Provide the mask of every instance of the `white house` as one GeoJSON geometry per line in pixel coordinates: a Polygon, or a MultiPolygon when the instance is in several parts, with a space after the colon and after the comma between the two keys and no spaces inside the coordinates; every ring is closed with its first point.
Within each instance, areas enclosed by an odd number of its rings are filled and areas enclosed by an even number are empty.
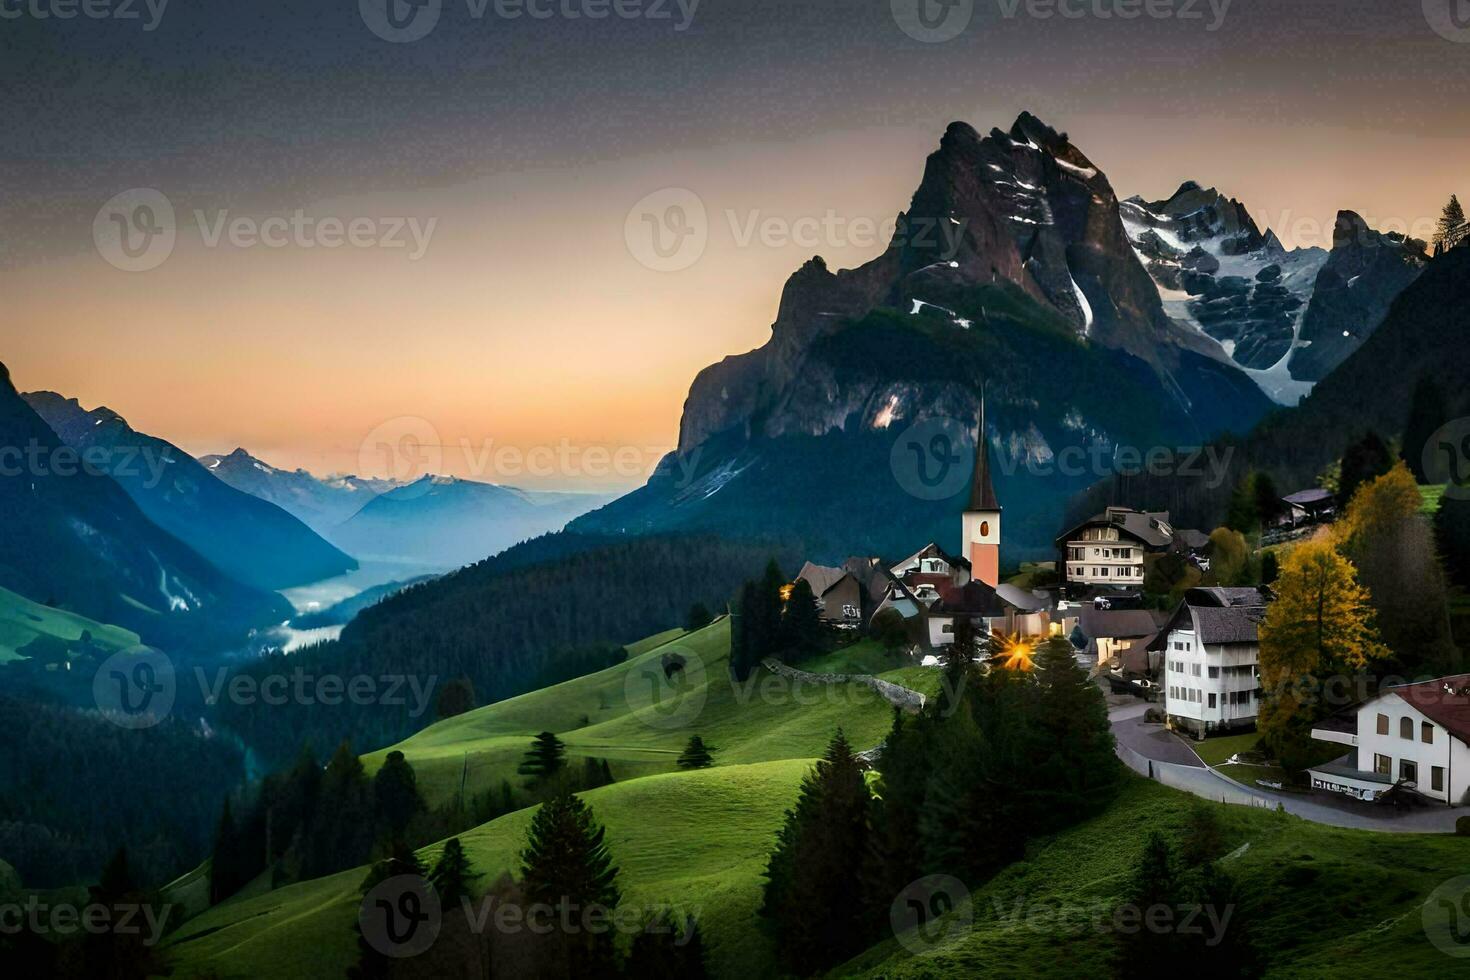
{"type": "Polygon", "coordinates": [[[1256,588],[1216,588],[1191,588],[1180,606],[1148,648],[1163,655],[1162,688],[1165,698],[1166,723],[1173,730],[1186,732],[1197,739],[1254,726],[1262,695],[1259,678],[1258,625],[1265,615],[1266,595],[1256,588]]]}
{"type": "Polygon", "coordinates": [[[1059,568],[1068,584],[1139,589],[1142,585],[1145,573],[1145,555],[1183,549],[1184,543],[1170,523],[1168,512],[1148,513],[1121,507],[1108,507],[1104,512],[1067,531],[1056,542],[1062,558],[1059,568]]]}
{"type": "Polygon", "coordinates": [[[1335,761],[1309,770],[1314,788],[1338,792],[1371,801],[1397,785],[1451,806],[1470,804],[1470,673],[1388,688],[1352,712],[1336,715],[1313,727],[1312,738],[1348,746],[1354,750],[1335,761]]]}

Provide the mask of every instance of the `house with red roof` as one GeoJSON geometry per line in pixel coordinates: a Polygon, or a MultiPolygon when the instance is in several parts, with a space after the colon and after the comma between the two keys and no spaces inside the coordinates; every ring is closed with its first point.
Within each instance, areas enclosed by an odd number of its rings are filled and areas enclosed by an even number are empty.
{"type": "Polygon", "coordinates": [[[1309,770],[1314,788],[1342,793],[1371,802],[1394,789],[1407,790],[1451,806],[1470,805],[1470,674],[1462,674],[1385,688],[1367,702],[1318,723],[1312,730],[1313,739],[1347,746],[1352,750],[1334,761],[1309,770]]]}

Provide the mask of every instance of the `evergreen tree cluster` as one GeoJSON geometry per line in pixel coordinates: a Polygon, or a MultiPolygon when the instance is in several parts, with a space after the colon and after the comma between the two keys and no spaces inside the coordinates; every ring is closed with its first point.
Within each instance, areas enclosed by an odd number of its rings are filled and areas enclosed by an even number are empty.
{"type": "Polygon", "coordinates": [[[6,751],[0,752],[0,855],[30,886],[44,888],[73,885],[93,879],[119,845],[127,847],[136,879],[147,888],[161,885],[198,864],[209,852],[211,835],[223,801],[245,774],[241,750],[223,738],[208,738],[176,716],[148,729],[126,730],[92,712],[0,696],[0,726],[6,733],[6,751]]]}
{"type": "Polygon", "coordinates": [[[793,662],[820,652],[828,646],[828,631],[809,583],[804,580],[789,584],[776,560],[771,558],[759,580],[746,580],[740,591],[731,632],[731,670],[737,680],[745,680],[764,659],[774,656],[793,662]]]}
{"type": "Polygon", "coordinates": [[[768,867],[763,909],[774,930],[783,966],[803,976],[828,969],[875,941],[887,927],[891,904],[909,884],[929,874],[946,874],[977,886],[1023,855],[1028,841],[1055,832],[1098,813],[1114,797],[1120,775],[1103,697],[1078,664],[1066,639],[1056,637],[1035,652],[1030,671],[1005,669],[996,660],[983,667],[960,655],[967,678],[957,691],[914,717],[895,711],[895,723],[876,766],[881,776],[877,795],[869,794],[860,764],[840,731],[802,787],[796,806],[789,812],[768,867]]]}
{"type": "Polygon", "coordinates": [[[343,742],[323,769],[309,750],[304,750],[291,770],[267,777],[247,805],[233,806],[227,801],[220,815],[211,864],[211,898],[215,903],[229,896],[268,869],[277,883],[321,877],[368,862],[376,850],[402,855],[414,841],[413,824],[426,810],[413,769],[400,752],[392,752],[371,780],[349,743],[343,742]]]}

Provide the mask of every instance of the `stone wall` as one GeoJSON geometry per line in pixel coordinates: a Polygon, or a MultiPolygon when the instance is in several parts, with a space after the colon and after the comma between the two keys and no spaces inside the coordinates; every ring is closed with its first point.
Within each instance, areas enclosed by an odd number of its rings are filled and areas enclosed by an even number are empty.
{"type": "Polygon", "coordinates": [[[774,673],[806,683],[819,684],[858,684],[868,687],[889,703],[909,713],[916,713],[925,707],[926,699],[923,694],[871,675],[861,674],[817,674],[797,669],[772,658],[766,658],[762,665],[774,673]]]}

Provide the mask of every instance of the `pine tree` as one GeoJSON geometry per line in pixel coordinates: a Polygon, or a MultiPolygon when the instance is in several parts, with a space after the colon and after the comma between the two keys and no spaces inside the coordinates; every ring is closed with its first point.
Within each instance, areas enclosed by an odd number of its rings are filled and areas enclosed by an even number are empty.
{"type": "Polygon", "coordinates": [[[1370,430],[1365,436],[1348,447],[1342,458],[1338,483],[1338,509],[1345,509],[1360,485],[1388,472],[1393,467],[1394,457],[1387,445],[1377,433],[1370,430]]]}
{"type": "Polygon", "coordinates": [[[518,774],[530,776],[537,780],[543,780],[559,772],[565,764],[565,744],[552,732],[544,731],[536,737],[518,768],[518,774]]]}
{"type": "Polygon", "coordinates": [[[417,787],[416,774],[402,752],[396,750],[389,753],[373,780],[373,790],[376,809],[379,819],[388,831],[391,840],[401,839],[413,817],[427,809],[417,787]]]}
{"type": "Polygon", "coordinates": [[[1251,489],[1254,497],[1259,525],[1263,528],[1270,528],[1286,512],[1286,506],[1273,479],[1265,472],[1257,472],[1251,480],[1251,489]]]}
{"type": "Polygon", "coordinates": [[[650,918],[633,940],[623,974],[641,980],[702,980],[707,976],[702,939],[697,922],[691,915],[681,922],[670,910],[663,910],[650,918]]]}
{"type": "Polygon", "coordinates": [[[786,601],[781,620],[781,647],[798,656],[820,652],[823,646],[824,628],[817,602],[810,585],[806,580],[798,580],[792,588],[790,598],[786,601]]]}
{"type": "Polygon", "coordinates": [[[1179,935],[1172,929],[1158,930],[1147,926],[1150,910],[1162,907],[1174,913],[1179,902],[1180,890],[1172,850],[1163,836],[1156,830],[1150,832],[1141,859],[1136,867],[1128,896],[1133,921],[1137,927],[1135,931],[1119,933],[1123,962],[1127,964],[1126,976],[1167,976],[1179,967],[1180,954],[1179,935]]]}
{"type": "Polygon", "coordinates": [[[804,778],[795,808],[788,811],[768,866],[762,914],[773,924],[780,959],[786,968],[803,976],[842,962],[867,944],[861,929],[865,914],[861,904],[862,864],[869,850],[868,825],[870,795],[860,766],[840,729],[813,770],[804,778]]]}
{"type": "Polygon", "coordinates": [[[1411,397],[1410,408],[1403,435],[1401,455],[1419,485],[1432,482],[1424,469],[1425,448],[1436,431],[1444,425],[1451,417],[1443,389],[1431,375],[1424,375],[1417,381],[1411,397]]]}
{"type": "Polygon", "coordinates": [[[689,739],[685,749],[677,759],[677,765],[684,769],[698,769],[707,768],[713,765],[712,749],[705,744],[701,736],[695,735],[689,739]]]}
{"type": "Polygon", "coordinates": [[[1245,535],[1251,535],[1260,530],[1260,518],[1257,499],[1254,487],[1256,474],[1250,473],[1237,485],[1231,496],[1224,526],[1245,535]]]}
{"type": "Polygon", "coordinates": [[[1034,658],[1032,680],[1036,689],[1034,739],[1029,754],[1036,768],[1030,799],[1041,804],[1042,822],[1035,830],[1058,829],[1101,810],[1113,797],[1121,775],[1105,701],[1097,685],[1091,682],[1066,640],[1056,636],[1042,643],[1034,658]]]}
{"type": "Polygon", "coordinates": [[[1470,589],[1470,499],[1447,494],[1442,499],[1434,520],[1437,545],[1444,558],[1446,569],[1451,581],[1461,588],[1470,589]]]}
{"type": "Polygon", "coordinates": [[[374,839],[374,807],[371,787],[361,762],[345,740],[338,748],[322,774],[317,803],[302,836],[303,844],[298,853],[303,874],[309,877],[318,877],[365,863],[370,855],[374,839]]]}
{"type": "Polygon", "coordinates": [[[685,628],[687,632],[694,632],[705,628],[713,621],[713,617],[708,608],[702,603],[698,602],[692,605],[686,617],[685,628]]]}
{"type": "Polygon", "coordinates": [[[737,682],[746,680],[759,662],[757,631],[761,621],[759,589],[754,581],[746,581],[742,588],[731,629],[731,646],[730,669],[737,682]]]}
{"type": "Polygon", "coordinates": [[[598,824],[590,807],[577,796],[563,792],[545,803],[537,812],[529,827],[526,846],[519,856],[522,864],[521,878],[528,900],[559,910],[556,920],[565,918],[579,923],[571,934],[562,937],[568,976],[597,976],[612,971],[614,956],[611,932],[596,932],[581,925],[582,918],[594,909],[610,915],[621,899],[616,882],[618,873],[605,842],[606,829],[598,824]]]}
{"type": "Polygon", "coordinates": [[[239,842],[233,817],[230,798],[226,797],[216,829],[214,844],[210,862],[210,904],[216,904],[235,893],[244,883],[240,867],[239,842]]]}
{"type": "Polygon", "coordinates": [[[1465,238],[1466,224],[1465,214],[1456,194],[1452,196],[1444,208],[1436,229],[1435,244],[1441,250],[1452,248],[1459,244],[1465,238]]]}
{"type": "Polygon", "coordinates": [[[475,690],[472,680],[467,677],[460,677],[445,684],[441,690],[436,703],[437,717],[441,720],[466,713],[476,706],[475,690]]]}
{"type": "Polygon", "coordinates": [[[459,905],[462,898],[470,896],[474,882],[483,876],[475,871],[458,837],[454,837],[446,842],[441,856],[426,877],[438,894],[442,908],[449,910],[459,905]]]}
{"type": "Polygon", "coordinates": [[[1279,575],[1279,559],[1275,551],[1266,550],[1261,556],[1260,573],[1261,585],[1271,585],[1276,581],[1279,575]]]}

